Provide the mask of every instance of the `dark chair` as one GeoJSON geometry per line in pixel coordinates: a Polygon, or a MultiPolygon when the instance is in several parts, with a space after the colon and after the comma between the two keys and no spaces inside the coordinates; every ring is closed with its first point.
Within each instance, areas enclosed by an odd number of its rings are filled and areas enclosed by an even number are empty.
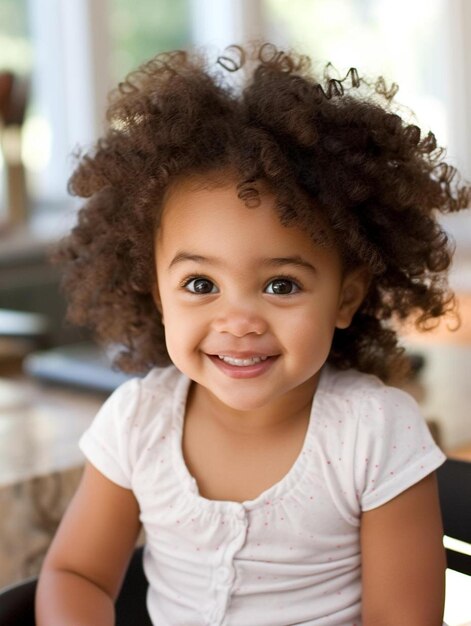
{"type": "MultiPolygon", "coordinates": [[[[146,608],[147,581],[145,577],[142,565],[142,547],[136,549],[130,563],[119,595],[116,602],[116,626],[129,626],[134,623],[143,626],[153,626],[146,608]]],[[[36,577],[8,587],[0,591],[0,626],[35,626],[34,611],[34,601],[37,582],[36,577]]]]}
{"type": "MultiPolygon", "coordinates": [[[[446,536],[466,543],[471,545],[471,462],[451,459],[447,459],[437,472],[440,502],[444,527],[444,532],[446,536]]],[[[447,546],[446,551],[448,568],[471,576],[471,554],[465,554],[447,546]]]]}

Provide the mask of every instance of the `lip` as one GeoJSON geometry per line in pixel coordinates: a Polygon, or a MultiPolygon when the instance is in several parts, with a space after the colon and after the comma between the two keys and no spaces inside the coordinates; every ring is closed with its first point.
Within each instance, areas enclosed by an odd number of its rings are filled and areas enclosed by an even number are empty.
{"type": "Polygon", "coordinates": [[[268,371],[273,366],[279,355],[266,355],[250,353],[246,352],[242,353],[224,352],[220,352],[225,356],[240,359],[258,357],[264,357],[264,360],[254,364],[245,366],[237,366],[229,364],[219,358],[218,354],[207,354],[207,356],[218,369],[228,376],[235,379],[241,379],[254,378],[262,375],[268,371]]]}

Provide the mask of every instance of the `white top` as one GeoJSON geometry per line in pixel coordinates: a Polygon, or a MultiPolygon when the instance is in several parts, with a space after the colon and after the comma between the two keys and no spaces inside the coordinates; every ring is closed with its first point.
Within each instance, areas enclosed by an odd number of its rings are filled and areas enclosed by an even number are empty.
{"type": "Polygon", "coordinates": [[[255,499],[241,503],[209,500],[199,495],[196,483],[185,465],[181,446],[186,398],[190,381],[174,367],[153,370],[143,379],[134,379],[119,387],[107,401],[79,443],[87,458],[110,480],[136,493],[147,540],[143,564],[149,581],[148,608],[153,622],[159,626],[291,626],[297,624],[313,626],[361,626],[361,559],[359,533],[361,511],[377,508],[429,474],[446,459],[433,441],[413,399],[403,391],[383,385],[377,378],[350,370],[344,373],[325,365],[314,398],[309,425],[301,453],[285,477],[255,499]]]}

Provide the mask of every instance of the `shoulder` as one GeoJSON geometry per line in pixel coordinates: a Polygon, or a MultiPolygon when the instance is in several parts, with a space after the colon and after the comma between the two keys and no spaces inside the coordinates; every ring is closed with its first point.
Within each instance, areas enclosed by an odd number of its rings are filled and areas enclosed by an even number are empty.
{"type": "Polygon", "coordinates": [[[109,447],[121,448],[124,443],[128,447],[147,434],[150,428],[154,428],[159,424],[163,427],[170,428],[173,417],[177,412],[175,408],[177,404],[184,405],[189,380],[173,366],[166,368],[153,368],[144,378],[133,378],[120,385],[109,397],[98,412],[91,425],[82,438],[81,442],[83,447],[84,442],[89,439],[99,440],[109,447]]]}
{"type": "Polygon", "coordinates": [[[154,368],[144,377],[140,379],[133,379],[138,381],[139,390],[142,399],[152,399],[156,401],[162,401],[170,399],[186,400],[186,394],[189,382],[186,376],[179,371],[174,365],[163,368],[154,368]]]}
{"type": "Polygon", "coordinates": [[[385,384],[379,378],[353,370],[340,371],[330,368],[324,388],[328,406],[336,407],[337,413],[342,410],[343,418],[350,431],[350,442],[353,432],[356,447],[370,452],[374,449],[379,452],[383,447],[391,451],[399,448],[422,449],[423,444],[429,449],[434,445],[421,409],[415,400],[410,394],[399,388],[385,384]]]}
{"type": "Polygon", "coordinates": [[[323,390],[326,398],[337,403],[349,407],[349,412],[362,426],[378,424],[383,424],[386,418],[391,419],[408,417],[412,419],[423,420],[418,404],[412,396],[399,388],[387,385],[374,375],[363,373],[353,369],[341,371],[329,366],[323,390]]]}
{"type": "Polygon", "coordinates": [[[333,468],[340,476],[344,471],[346,482],[353,481],[363,510],[375,507],[393,497],[437,468],[443,461],[445,457],[432,438],[425,420],[418,405],[412,396],[400,389],[386,385],[376,377],[352,370],[342,371],[329,368],[323,388],[325,414],[328,418],[328,428],[324,426],[325,438],[329,443],[330,448],[341,451],[338,464],[332,461],[333,468]],[[330,429],[330,438],[326,436],[330,429]]]}
{"type": "Polygon", "coordinates": [[[152,443],[165,438],[170,432],[185,403],[186,393],[189,383],[188,379],[174,367],[162,369],[153,369],[143,378],[133,378],[123,384],[114,391],[99,411],[89,429],[85,432],[80,441],[80,446],[86,457],[106,476],[122,486],[129,487],[135,466],[152,443]]]}
{"type": "Polygon", "coordinates": [[[140,441],[144,441],[146,437],[156,430],[162,431],[171,429],[175,418],[183,413],[190,380],[173,366],[163,368],[153,368],[145,377],[131,379],[119,387],[110,397],[97,416],[96,421],[112,422],[112,428],[122,437],[129,439],[129,443],[140,441]]]}
{"type": "Polygon", "coordinates": [[[385,384],[377,377],[359,372],[353,369],[342,371],[329,366],[323,375],[314,404],[314,414],[317,420],[317,435],[321,435],[324,446],[332,449],[331,455],[344,457],[348,450],[356,461],[361,457],[370,459],[379,455],[392,453],[398,448],[408,447],[415,450],[423,445],[431,446],[432,442],[425,420],[414,398],[402,390],[385,384]],[[340,444],[342,448],[342,455],[337,454],[340,444]]]}
{"type": "Polygon", "coordinates": [[[331,365],[327,365],[325,373],[325,381],[324,388],[327,392],[343,395],[349,395],[354,394],[360,398],[364,392],[385,389],[393,389],[380,380],[377,376],[359,371],[355,369],[340,370],[331,365]]]}
{"type": "Polygon", "coordinates": [[[118,409],[120,415],[135,413],[145,409],[161,408],[176,400],[183,400],[186,394],[187,380],[185,376],[173,366],[163,368],[152,368],[144,378],[133,378],[118,387],[111,395],[102,407],[102,411],[108,409],[118,409]]]}

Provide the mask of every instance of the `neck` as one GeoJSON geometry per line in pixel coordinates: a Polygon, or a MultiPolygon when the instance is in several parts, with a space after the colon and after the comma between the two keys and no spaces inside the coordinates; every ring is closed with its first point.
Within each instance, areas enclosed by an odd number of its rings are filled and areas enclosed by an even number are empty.
{"type": "Polygon", "coordinates": [[[316,375],[295,389],[281,397],[277,397],[274,401],[262,407],[251,410],[243,411],[235,409],[223,403],[209,390],[196,383],[191,385],[187,406],[187,411],[193,411],[216,423],[221,427],[237,435],[265,435],[282,430],[286,427],[292,427],[296,420],[308,418],[310,414],[313,397],[317,387],[320,373],[316,375]]]}

